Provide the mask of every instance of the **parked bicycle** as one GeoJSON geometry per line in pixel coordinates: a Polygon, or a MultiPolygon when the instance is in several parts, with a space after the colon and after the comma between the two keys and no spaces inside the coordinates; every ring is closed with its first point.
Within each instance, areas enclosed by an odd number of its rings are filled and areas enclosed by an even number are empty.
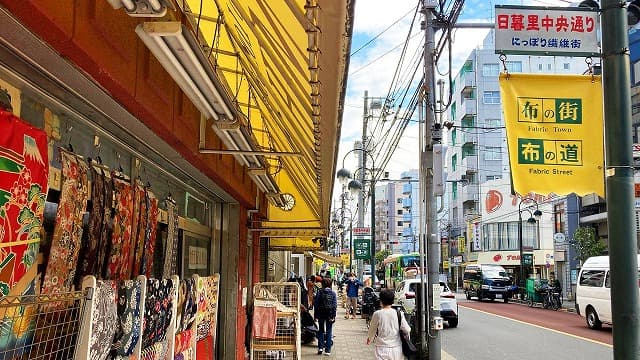
{"type": "Polygon", "coordinates": [[[562,304],[559,292],[554,288],[548,285],[545,289],[545,294],[543,300],[543,306],[546,310],[550,308],[556,311],[560,308],[562,304]]]}

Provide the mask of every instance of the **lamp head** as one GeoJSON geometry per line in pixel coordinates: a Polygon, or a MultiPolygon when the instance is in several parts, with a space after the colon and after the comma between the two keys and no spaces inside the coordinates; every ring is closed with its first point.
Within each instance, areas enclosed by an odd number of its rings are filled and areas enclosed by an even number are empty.
{"type": "Polygon", "coordinates": [[[578,7],[589,8],[599,9],[599,4],[597,1],[593,0],[583,0],[578,6],[578,7]]]}
{"type": "Polygon", "coordinates": [[[628,25],[631,26],[636,25],[640,20],[640,0],[635,0],[628,3],[627,8],[627,15],[628,25]]]}
{"type": "Polygon", "coordinates": [[[344,169],[340,169],[337,173],[337,177],[339,181],[344,186],[351,177],[351,173],[349,170],[342,168],[344,169]]]}
{"type": "Polygon", "coordinates": [[[351,180],[348,185],[348,188],[352,195],[357,195],[362,189],[362,185],[359,181],[355,180],[351,180]]]}
{"type": "Polygon", "coordinates": [[[534,217],[530,217],[527,219],[527,223],[534,224],[537,222],[535,218],[534,217]]]}
{"type": "Polygon", "coordinates": [[[542,212],[538,209],[536,209],[533,214],[533,216],[537,219],[538,219],[542,216],[542,212]]]}

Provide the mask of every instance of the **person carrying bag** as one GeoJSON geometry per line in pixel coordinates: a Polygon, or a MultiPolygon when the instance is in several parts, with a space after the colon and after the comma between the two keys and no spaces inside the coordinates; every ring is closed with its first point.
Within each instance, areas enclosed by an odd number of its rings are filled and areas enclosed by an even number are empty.
{"type": "Polygon", "coordinates": [[[403,338],[408,339],[411,329],[402,313],[398,312],[391,307],[394,301],[394,290],[386,289],[380,292],[380,300],[382,305],[382,309],[376,311],[372,316],[368,333],[367,344],[376,343],[375,356],[376,360],[401,360],[405,358],[403,351],[403,338]]]}

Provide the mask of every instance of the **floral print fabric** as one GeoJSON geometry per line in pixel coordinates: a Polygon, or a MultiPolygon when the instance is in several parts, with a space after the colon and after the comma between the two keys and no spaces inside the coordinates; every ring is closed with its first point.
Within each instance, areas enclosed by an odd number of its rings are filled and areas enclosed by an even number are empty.
{"type": "Polygon", "coordinates": [[[118,295],[117,312],[120,325],[114,341],[114,348],[115,358],[124,357],[132,355],[140,339],[141,321],[140,304],[141,306],[141,290],[142,284],[140,280],[125,280],[120,283],[118,290],[118,295]]]}
{"type": "Polygon", "coordinates": [[[153,277],[153,258],[155,247],[157,228],[158,215],[159,215],[158,201],[153,194],[150,189],[146,189],[145,194],[145,200],[147,212],[147,215],[144,240],[143,245],[143,252],[140,272],[149,278],[153,277]]]}
{"type": "Polygon", "coordinates": [[[47,139],[45,132],[35,128],[8,112],[0,111],[0,182],[0,297],[8,295],[21,295],[31,288],[36,275],[35,263],[40,241],[45,199],[48,189],[48,162],[47,139]]]}
{"type": "Polygon", "coordinates": [[[80,254],[81,259],[80,262],[79,276],[83,277],[87,275],[92,275],[101,278],[101,268],[99,259],[105,259],[99,256],[99,250],[102,238],[102,232],[108,230],[104,227],[104,219],[108,217],[105,210],[110,208],[111,200],[109,199],[109,207],[107,209],[106,199],[106,181],[101,169],[99,172],[94,166],[89,166],[89,173],[92,179],[91,198],[91,205],[88,230],[85,237],[86,241],[80,254]]]}
{"type": "Polygon", "coordinates": [[[87,166],[85,162],[80,160],[74,155],[65,151],[61,151],[62,163],[62,189],[60,197],[60,202],[56,216],[56,223],[53,235],[49,258],[42,288],[42,294],[54,294],[72,290],[82,234],[82,217],[87,205],[87,166]]]}
{"type": "Polygon", "coordinates": [[[142,342],[144,350],[158,342],[165,342],[169,325],[173,318],[172,305],[175,300],[173,294],[173,280],[169,279],[147,279],[147,295],[145,301],[145,307],[143,331],[142,342]]]}
{"type": "Polygon", "coordinates": [[[134,197],[132,185],[120,179],[114,177],[113,181],[114,205],[114,213],[112,229],[112,233],[110,239],[108,262],[106,273],[106,279],[112,279],[124,280],[129,278],[129,264],[132,245],[133,198],[134,197]]]}
{"type": "Polygon", "coordinates": [[[167,209],[168,229],[165,246],[164,245],[165,254],[162,278],[167,278],[175,274],[176,274],[178,242],[178,208],[174,201],[168,198],[165,203],[167,209]]]}
{"type": "Polygon", "coordinates": [[[197,339],[201,340],[208,336],[212,336],[215,343],[215,332],[217,320],[218,293],[219,279],[219,274],[215,274],[208,277],[198,277],[198,291],[199,295],[198,304],[198,316],[197,339]]]}
{"type": "Polygon", "coordinates": [[[104,360],[108,357],[116,332],[118,319],[117,314],[117,289],[115,281],[103,281],[99,280],[93,294],[93,299],[92,328],[89,346],[90,347],[89,358],[92,360],[104,360]]]}

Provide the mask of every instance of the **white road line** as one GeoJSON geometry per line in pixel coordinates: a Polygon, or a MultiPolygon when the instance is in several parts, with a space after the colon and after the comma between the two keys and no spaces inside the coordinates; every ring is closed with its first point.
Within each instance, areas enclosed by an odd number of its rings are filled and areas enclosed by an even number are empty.
{"type": "Polygon", "coordinates": [[[573,334],[546,327],[540,325],[528,323],[520,320],[514,319],[504,316],[469,307],[464,306],[465,309],[467,309],[498,317],[516,322],[527,325],[547,330],[579,339],[587,341],[612,348],[613,346],[609,344],[583,337],[573,334]]]}

